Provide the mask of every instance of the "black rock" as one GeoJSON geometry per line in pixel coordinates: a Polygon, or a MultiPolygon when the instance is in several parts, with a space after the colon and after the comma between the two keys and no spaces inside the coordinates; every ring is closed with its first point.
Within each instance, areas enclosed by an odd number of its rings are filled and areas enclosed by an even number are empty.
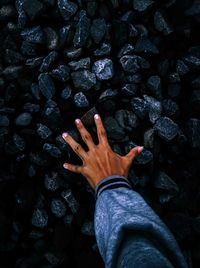
{"type": "Polygon", "coordinates": [[[139,38],[135,46],[135,52],[139,53],[141,52],[155,54],[159,54],[159,51],[155,44],[152,43],[147,37],[143,36],[140,38],[139,38]]]}
{"type": "Polygon", "coordinates": [[[26,126],[30,125],[32,119],[32,115],[30,113],[26,112],[22,113],[15,119],[15,124],[18,126],[26,126]]]}
{"type": "Polygon", "coordinates": [[[111,49],[111,45],[107,43],[102,43],[100,48],[95,50],[94,53],[95,56],[99,56],[110,55],[111,49]]]}
{"type": "Polygon", "coordinates": [[[144,132],[144,147],[151,149],[153,149],[155,141],[155,130],[152,128],[144,132]]]}
{"type": "Polygon", "coordinates": [[[133,53],[134,49],[134,46],[130,44],[125,44],[120,50],[117,56],[119,58],[121,58],[123,56],[128,54],[128,55],[133,53]]]}
{"type": "Polygon", "coordinates": [[[105,19],[101,18],[93,20],[91,27],[91,35],[93,39],[96,44],[100,43],[106,32],[106,24],[105,19]]]}
{"type": "Polygon", "coordinates": [[[47,99],[51,99],[54,96],[55,92],[55,87],[53,82],[49,74],[47,73],[43,73],[41,74],[40,74],[38,78],[39,86],[41,92],[47,99]]]}
{"type": "Polygon", "coordinates": [[[43,60],[42,64],[40,68],[40,72],[47,72],[52,65],[58,57],[58,53],[54,51],[53,51],[49,53],[43,60]]]}
{"type": "Polygon", "coordinates": [[[91,19],[87,18],[86,13],[84,10],[81,10],[79,16],[79,22],[77,23],[76,30],[73,41],[74,47],[80,47],[84,46],[86,42],[89,35],[90,29],[90,20],[91,19]]]}
{"type": "Polygon", "coordinates": [[[169,74],[168,78],[169,82],[174,83],[179,83],[181,80],[179,74],[175,72],[173,72],[169,74]]]}
{"type": "Polygon", "coordinates": [[[132,131],[132,129],[137,127],[139,122],[137,117],[132,111],[124,110],[117,110],[115,114],[115,118],[117,121],[120,127],[121,127],[126,131],[132,131]]]}
{"type": "Polygon", "coordinates": [[[58,0],[58,7],[62,16],[64,20],[70,20],[70,19],[76,12],[78,8],[77,4],[73,2],[66,0],[58,0]]]}
{"type": "Polygon", "coordinates": [[[45,143],[43,146],[43,150],[48,153],[53,157],[57,158],[61,157],[62,153],[59,148],[54,145],[49,143],[45,143]]]}
{"type": "Polygon", "coordinates": [[[68,67],[65,65],[59,65],[57,68],[52,70],[51,72],[51,76],[52,76],[57,79],[63,82],[65,82],[69,80],[70,78],[70,71],[69,67],[68,67]]]}
{"type": "Polygon", "coordinates": [[[187,65],[191,70],[195,70],[199,71],[200,69],[200,57],[195,56],[191,55],[188,55],[184,57],[183,60],[186,65],[187,63],[187,65]]]}
{"type": "Polygon", "coordinates": [[[179,108],[177,104],[173,100],[169,99],[166,99],[162,101],[163,111],[164,109],[164,115],[168,117],[172,117],[178,115],[179,113],[179,108]]]}
{"type": "Polygon", "coordinates": [[[147,104],[148,113],[150,122],[154,124],[159,117],[160,119],[162,112],[162,106],[161,102],[150,96],[144,95],[143,97],[147,104]]]}
{"type": "Polygon", "coordinates": [[[99,60],[95,62],[92,68],[92,70],[96,75],[99,80],[107,80],[113,77],[114,73],[113,65],[112,60],[105,58],[106,59],[99,60]]]}
{"type": "Polygon", "coordinates": [[[0,127],[5,127],[9,126],[10,121],[9,120],[8,116],[4,115],[0,115],[0,127]]]}
{"type": "Polygon", "coordinates": [[[126,55],[120,58],[120,64],[121,64],[124,71],[127,72],[132,73],[136,73],[140,68],[139,64],[138,63],[138,57],[134,55],[126,55]]]}
{"type": "Polygon", "coordinates": [[[176,70],[179,75],[184,75],[188,73],[189,71],[189,69],[187,65],[181,60],[177,60],[176,66],[176,70]]]}
{"type": "Polygon", "coordinates": [[[24,73],[23,72],[23,68],[24,70],[23,66],[16,66],[12,65],[7,67],[6,67],[2,73],[5,77],[8,80],[12,80],[16,79],[20,77],[20,74],[24,73]]]}
{"type": "Polygon", "coordinates": [[[32,56],[36,56],[37,52],[36,54],[36,46],[38,45],[25,41],[23,41],[21,45],[21,52],[23,55],[32,56]]]}
{"type": "Polygon", "coordinates": [[[140,165],[144,165],[150,163],[153,159],[153,155],[149,150],[143,149],[143,150],[136,158],[135,163],[140,165]]]}
{"type": "Polygon", "coordinates": [[[153,5],[154,1],[150,0],[133,0],[133,5],[134,9],[140,12],[146,11],[147,9],[153,5]]]}
{"type": "Polygon", "coordinates": [[[162,97],[162,93],[161,80],[159,76],[157,75],[149,77],[148,81],[147,82],[147,86],[150,94],[156,98],[160,100],[162,97]]]}
{"type": "Polygon", "coordinates": [[[23,8],[24,2],[23,0],[16,0],[15,6],[18,13],[18,23],[19,27],[24,28],[26,23],[28,19],[26,14],[23,8]]]}
{"type": "Polygon", "coordinates": [[[196,118],[191,118],[187,121],[186,126],[186,134],[188,138],[190,145],[193,148],[200,148],[200,120],[196,118]]]}
{"type": "Polygon", "coordinates": [[[67,49],[63,51],[65,56],[70,59],[74,59],[72,60],[79,58],[81,56],[82,52],[82,48],[76,48],[72,47],[72,48],[67,49]]]}
{"type": "Polygon", "coordinates": [[[50,174],[46,174],[44,178],[44,183],[45,187],[48,191],[52,192],[56,191],[59,187],[59,185],[58,174],[55,172],[51,172],[50,174]]]}
{"type": "Polygon", "coordinates": [[[40,90],[38,84],[34,83],[32,84],[30,89],[32,94],[35,98],[36,100],[40,100],[40,90]]]}
{"type": "Polygon", "coordinates": [[[21,54],[17,52],[10,49],[6,49],[5,51],[4,58],[5,62],[9,65],[11,64],[12,65],[18,64],[24,61],[25,59],[21,54]]]}
{"type": "Polygon", "coordinates": [[[52,131],[46,126],[40,123],[38,123],[37,126],[37,134],[43,139],[47,139],[52,135],[52,131]]]}
{"type": "Polygon", "coordinates": [[[73,214],[76,214],[79,210],[80,205],[79,204],[75,198],[71,190],[69,189],[66,190],[61,193],[61,195],[63,198],[67,203],[71,210],[73,214]]]}
{"type": "Polygon", "coordinates": [[[121,91],[125,94],[129,96],[135,96],[137,92],[138,88],[138,85],[136,84],[125,84],[121,89],[121,91]]]}
{"type": "Polygon", "coordinates": [[[118,122],[112,117],[110,116],[106,116],[108,117],[105,117],[104,123],[103,121],[107,134],[108,138],[110,138],[114,140],[120,142],[124,142],[122,141],[126,140],[125,132],[124,132],[123,128],[119,126],[118,122]]]}
{"type": "Polygon", "coordinates": [[[180,96],[181,88],[179,84],[173,83],[175,84],[169,84],[168,87],[168,95],[172,98],[176,98],[180,96]]]}
{"type": "Polygon", "coordinates": [[[96,235],[95,234],[94,227],[94,222],[92,221],[86,220],[82,226],[81,229],[81,233],[85,235],[92,236],[96,235]]]}
{"type": "Polygon", "coordinates": [[[33,58],[27,59],[25,64],[30,68],[34,68],[42,64],[43,58],[44,57],[37,57],[33,58]]]}
{"type": "Polygon", "coordinates": [[[108,99],[112,99],[116,97],[118,94],[117,90],[108,89],[104,91],[103,91],[99,97],[99,101],[104,101],[108,99]]]}
{"type": "Polygon", "coordinates": [[[60,29],[59,34],[59,48],[61,48],[65,45],[69,32],[69,31],[71,27],[70,25],[66,25],[68,26],[64,26],[60,29]]]}
{"type": "Polygon", "coordinates": [[[24,139],[22,139],[19,135],[15,133],[13,136],[13,142],[16,147],[19,151],[23,151],[24,150],[26,145],[24,139]]]}
{"type": "Polygon", "coordinates": [[[51,209],[52,213],[56,216],[55,217],[59,218],[63,217],[66,213],[66,207],[64,203],[64,201],[63,203],[60,199],[56,198],[58,199],[53,199],[51,203],[51,209]]]}
{"type": "Polygon", "coordinates": [[[89,69],[90,67],[90,58],[88,57],[86,58],[81,59],[78,61],[72,61],[68,63],[68,64],[73,71],[75,71],[81,69],[89,69]]]}
{"type": "Polygon", "coordinates": [[[158,135],[163,139],[167,141],[169,141],[176,137],[177,133],[178,135],[179,128],[177,124],[173,122],[170,118],[166,117],[160,117],[156,122],[154,126],[154,129],[158,131],[158,135]]]}
{"type": "Polygon", "coordinates": [[[36,27],[28,28],[27,28],[21,32],[21,35],[24,40],[28,42],[39,44],[42,44],[44,41],[44,34],[42,28],[39,26],[34,26],[36,27]]]}
{"type": "Polygon", "coordinates": [[[148,110],[148,106],[146,101],[140,98],[136,97],[135,97],[131,99],[131,104],[133,111],[139,118],[143,119],[145,116],[148,110]]]}
{"type": "Polygon", "coordinates": [[[79,92],[75,94],[74,97],[74,102],[77,107],[80,108],[88,107],[89,106],[89,102],[87,98],[84,94],[83,92],[79,92]]]}
{"type": "Polygon", "coordinates": [[[48,49],[51,50],[56,50],[58,47],[59,37],[56,30],[50,27],[45,27],[47,28],[44,28],[45,37],[45,41],[48,49]]]}
{"type": "Polygon", "coordinates": [[[29,103],[25,103],[23,107],[24,110],[31,113],[35,113],[39,112],[40,108],[41,107],[37,104],[29,103]]]}
{"type": "Polygon", "coordinates": [[[179,190],[179,188],[177,184],[164,172],[163,171],[159,171],[159,172],[155,178],[154,183],[154,187],[160,189],[164,190],[172,194],[176,194],[179,190]]]}
{"type": "Polygon", "coordinates": [[[164,35],[168,35],[172,33],[173,31],[172,27],[169,24],[166,18],[166,14],[163,13],[163,11],[156,11],[154,15],[154,21],[155,29],[159,31],[160,33],[161,31],[164,35]]]}
{"type": "Polygon", "coordinates": [[[50,99],[46,103],[44,109],[42,113],[42,117],[44,124],[50,128],[51,129],[55,131],[60,131],[60,130],[64,123],[62,118],[61,115],[60,110],[55,102],[50,99]]]}
{"type": "Polygon", "coordinates": [[[36,226],[34,227],[42,228],[46,227],[48,223],[48,216],[47,212],[43,209],[35,209],[33,213],[31,221],[32,225],[36,226]]]}
{"type": "Polygon", "coordinates": [[[96,84],[96,79],[95,74],[87,70],[83,70],[79,71],[73,72],[72,71],[71,76],[75,87],[82,90],[88,90],[93,86],[96,84]]]}
{"type": "Polygon", "coordinates": [[[44,7],[42,3],[37,0],[24,0],[24,5],[23,3],[24,10],[31,20],[35,19],[37,17],[42,14],[43,8],[44,7]]]}
{"type": "Polygon", "coordinates": [[[61,93],[61,98],[65,100],[70,99],[68,98],[72,98],[72,89],[68,86],[64,88],[61,93]]]}

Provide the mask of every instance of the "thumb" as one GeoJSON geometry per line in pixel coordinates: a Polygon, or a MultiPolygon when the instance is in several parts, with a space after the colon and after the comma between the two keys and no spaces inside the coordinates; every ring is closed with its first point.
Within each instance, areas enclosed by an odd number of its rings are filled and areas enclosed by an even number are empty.
{"type": "Polygon", "coordinates": [[[132,162],[134,158],[142,152],[143,148],[144,147],[139,146],[135,146],[137,147],[132,148],[129,153],[125,156],[127,158],[132,162]]]}

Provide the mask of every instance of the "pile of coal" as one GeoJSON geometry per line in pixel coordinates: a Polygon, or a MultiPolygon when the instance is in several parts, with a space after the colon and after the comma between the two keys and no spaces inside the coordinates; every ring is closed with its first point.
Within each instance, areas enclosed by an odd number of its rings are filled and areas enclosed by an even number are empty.
{"type": "Polygon", "coordinates": [[[96,242],[94,230],[94,210],[95,206],[94,191],[83,176],[63,168],[63,162],[82,165],[82,161],[62,138],[62,133],[68,131],[76,141],[85,146],[74,122],[76,118],[82,118],[83,122],[92,135],[94,142],[98,142],[95,124],[93,117],[96,112],[100,114],[107,132],[108,140],[114,152],[125,156],[135,145],[145,146],[142,154],[136,158],[130,168],[128,178],[134,190],[140,193],[172,231],[179,244],[190,267],[200,267],[200,185],[199,181],[200,167],[200,44],[199,40],[200,14],[200,2],[184,0],[109,0],[105,1],[63,0],[1,0],[0,12],[0,193],[0,264],[2,268],[14,267],[18,268],[33,267],[83,267],[104,267],[96,242]]]}

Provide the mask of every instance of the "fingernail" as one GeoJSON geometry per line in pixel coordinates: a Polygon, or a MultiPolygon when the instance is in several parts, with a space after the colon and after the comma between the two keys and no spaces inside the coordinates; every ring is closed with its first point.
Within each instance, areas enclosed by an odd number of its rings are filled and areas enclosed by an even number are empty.
{"type": "Polygon", "coordinates": [[[99,119],[99,115],[97,114],[95,114],[94,117],[95,119],[99,119]]]}
{"type": "Polygon", "coordinates": [[[143,151],[144,147],[142,146],[138,148],[138,153],[141,153],[143,151]]]}
{"type": "Polygon", "coordinates": [[[64,168],[68,168],[68,164],[64,163],[63,166],[64,168]]]}
{"type": "Polygon", "coordinates": [[[82,121],[79,119],[77,119],[75,120],[76,124],[78,124],[82,121]]]}
{"type": "Polygon", "coordinates": [[[65,138],[68,136],[68,133],[66,132],[62,134],[62,137],[65,138]]]}

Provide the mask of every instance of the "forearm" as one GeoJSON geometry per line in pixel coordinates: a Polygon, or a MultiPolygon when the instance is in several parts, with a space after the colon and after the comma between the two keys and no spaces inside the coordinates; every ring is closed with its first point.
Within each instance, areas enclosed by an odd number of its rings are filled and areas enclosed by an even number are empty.
{"type": "Polygon", "coordinates": [[[187,267],[186,263],[176,241],[171,233],[164,223],[160,219],[139,194],[132,190],[128,181],[121,177],[115,184],[114,179],[119,177],[117,176],[111,176],[113,177],[108,177],[99,183],[96,188],[95,226],[95,233],[100,252],[107,267],[117,267],[117,263],[124,258],[131,258],[132,264],[136,261],[138,261],[140,254],[147,263],[148,259],[145,257],[144,244],[148,250],[148,254],[158,256],[152,260],[154,260],[156,265],[159,255],[161,260],[167,259],[169,265],[165,264],[163,267],[183,267],[187,267]],[[130,257],[130,255],[126,253],[129,247],[133,247],[136,245],[140,245],[137,251],[137,257],[136,253],[130,257]],[[128,231],[132,237],[128,245],[125,237],[128,231]]]}

